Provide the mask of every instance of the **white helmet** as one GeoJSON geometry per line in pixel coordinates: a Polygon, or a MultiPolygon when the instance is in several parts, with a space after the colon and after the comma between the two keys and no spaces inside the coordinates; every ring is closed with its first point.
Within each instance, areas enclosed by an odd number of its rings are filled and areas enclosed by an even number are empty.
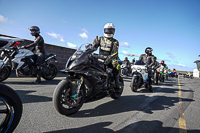
{"type": "Polygon", "coordinates": [[[115,28],[113,24],[111,23],[107,23],[106,25],[105,23],[104,30],[104,36],[108,38],[112,38],[113,37],[115,32],[115,28]]]}

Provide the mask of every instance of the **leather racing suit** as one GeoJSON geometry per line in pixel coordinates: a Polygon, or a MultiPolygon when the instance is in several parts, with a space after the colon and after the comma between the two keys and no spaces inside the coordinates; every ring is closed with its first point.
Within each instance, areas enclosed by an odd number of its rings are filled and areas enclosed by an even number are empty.
{"type": "Polygon", "coordinates": [[[117,40],[113,38],[99,37],[99,38],[97,37],[93,42],[93,47],[97,49],[99,47],[100,47],[99,50],[99,57],[105,61],[105,63],[108,67],[113,69],[113,74],[115,78],[115,83],[116,87],[119,87],[119,73],[120,65],[119,65],[117,60],[118,56],[118,50],[119,44],[118,40],[117,40]]]}
{"type": "Polygon", "coordinates": [[[35,48],[31,51],[33,51],[35,55],[34,54],[35,58],[33,59],[36,59],[36,63],[35,64],[37,68],[37,80],[40,80],[41,74],[41,64],[45,57],[45,51],[44,40],[42,36],[40,35],[36,36],[35,35],[35,39],[34,42],[28,45],[23,46],[26,48],[34,47],[35,48]]]}

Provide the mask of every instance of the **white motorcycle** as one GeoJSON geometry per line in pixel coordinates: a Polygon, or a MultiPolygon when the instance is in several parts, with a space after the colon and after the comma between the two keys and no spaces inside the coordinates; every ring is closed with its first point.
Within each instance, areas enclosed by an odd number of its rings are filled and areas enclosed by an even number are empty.
{"type": "MultiPolygon", "coordinates": [[[[0,82],[5,80],[10,76],[11,72],[11,70],[16,70],[16,73],[17,77],[31,76],[35,77],[37,72],[35,65],[34,53],[30,50],[26,49],[18,49],[18,47],[17,46],[24,40],[20,39],[10,39],[0,38],[0,44],[1,58],[3,58],[4,59],[0,60],[0,82]]],[[[50,63],[49,62],[50,59],[54,59],[55,63],[56,61],[56,55],[52,54],[48,55],[45,55],[45,60],[42,62],[41,67],[41,75],[44,79],[48,80],[52,80],[57,74],[57,69],[55,65],[50,63]]]]}
{"type": "Polygon", "coordinates": [[[148,88],[148,72],[147,67],[146,67],[144,62],[140,61],[136,61],[135,65],[132,65],[132,78],[130,86],[132,91],[135,92],[143,85],[146,87],[144,88],[148,88]]]}
{"type": "Polygon", "coordinates": [[[127,68],[126,64],[123,64],[120,66],[121,70],[121,76],[125,75],[128,76],[129,76],[128,68],[127,68]]]}

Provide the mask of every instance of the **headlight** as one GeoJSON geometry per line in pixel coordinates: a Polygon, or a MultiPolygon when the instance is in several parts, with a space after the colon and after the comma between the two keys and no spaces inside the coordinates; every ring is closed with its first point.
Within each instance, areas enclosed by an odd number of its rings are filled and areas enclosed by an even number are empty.
{"type": "Polygon", "coordinates": [[[136,71],[136,68],[134,67],[133,66],[132,71],[136,71]]]}
{"type": "Polygon", "coordinates": [[[138,67],[137,70],[137,71],[141,72],[142,70],[142,69],[138,67]]]}

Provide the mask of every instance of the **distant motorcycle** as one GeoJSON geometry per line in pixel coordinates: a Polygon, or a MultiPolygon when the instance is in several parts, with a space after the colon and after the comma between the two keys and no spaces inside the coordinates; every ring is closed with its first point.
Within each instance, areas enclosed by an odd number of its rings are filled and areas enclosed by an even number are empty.
{"type": "Polygon", "coordinates": [[[187,73],[182,76],[185,78],[189,78],[193,79],[194,78],[192,74],[188,73],[187,73]]]}
{"type": "Polygon", "coordinates": [[[161,81],[159,82],[164,82],[165,78],[165,73],[163,68],[158,68],[157,70],[158,74],[158,79],[161,81]]]}
{"type": "Polygon", "coordinates": [[[148,88],[148,72],[147,67],[146,67],[144,62],[140,61],[136,61],[135,65],[132,66],[132,78],[130,86],[131,86],[131,90],[134,92],[135,92],[143,85],[146,87],[144,88],[148,88]]]}
{"type": "MultiPolygon", "coordinates": [[[[1,44],[5,44],[4,45],[0,45],[1,46],[0,51],[1,49],[1,58],[3,58],[3,60],[0,60],[0,82],[5,80],[10,76],[11,72],[11,70],[16,70],[16,73],[17,77],[32,76],[36,76],[36,72],[37,72],[35,64],[35,58],[33,58],[34,53],[30,50],[26,49],[18,49],[18,45],[24,40],[14,40],[8,41],[4,39],[0,39],[1,44]]],[[[56,60],[56,55],[52,54],[48,55],[45,55],[45,60],[42,62],[41,67],[41,75],[44,79],[48,80],[52,80],[57,74],[57,69],[55,65],[50,63],[49,64],[50,59],[54,59],[55,62],[56,60]]]]}
{"type": "Polygon", "coordinates": [[[68,76],[59,83],[56,87],[53,94],[53,103],[55,108],[60,114],[65,115],[69,115],[74,113],[78,111],[82,106],[85,102],[87,102],[97,100],[103,98],[109,94],[111,98],[116,99],[120,97],[123,91],[124,85],[123,79],[120,75],[119,77],[120,87],[118,88],[115,87],[115,82],[114,77],[112,71],[113,69],[109,68],[105,65],[104,64],[104,60],[100,59],[97,55],[93,54],[94,51],[93,48],[87,48],[83,43],[77,50],[68,60],[64,71],[68,73],[68,76]]]}
{"type": "Polygon", "coordinates": [[[119,67],[121,67],[121,75],[123,76],[124,75],[129,76],[129,72],[127,66],[124,64],[123,64],[119,67]]]}
{"type": "Polygon", "coordinates": [[[0,84],[0,132],[3,133],[12,133],[14,131],[18,124],[21,118],[22,114],[23,108],[21,100],[16,92],[11,88],[3,84],[0,84]]]}
{"type": "Polygon", "coordinates": [[[173,78],[173,77],[178,78],[178,76],[177,72],[171,72],[170,71],[169,76],[173,78]]]}

